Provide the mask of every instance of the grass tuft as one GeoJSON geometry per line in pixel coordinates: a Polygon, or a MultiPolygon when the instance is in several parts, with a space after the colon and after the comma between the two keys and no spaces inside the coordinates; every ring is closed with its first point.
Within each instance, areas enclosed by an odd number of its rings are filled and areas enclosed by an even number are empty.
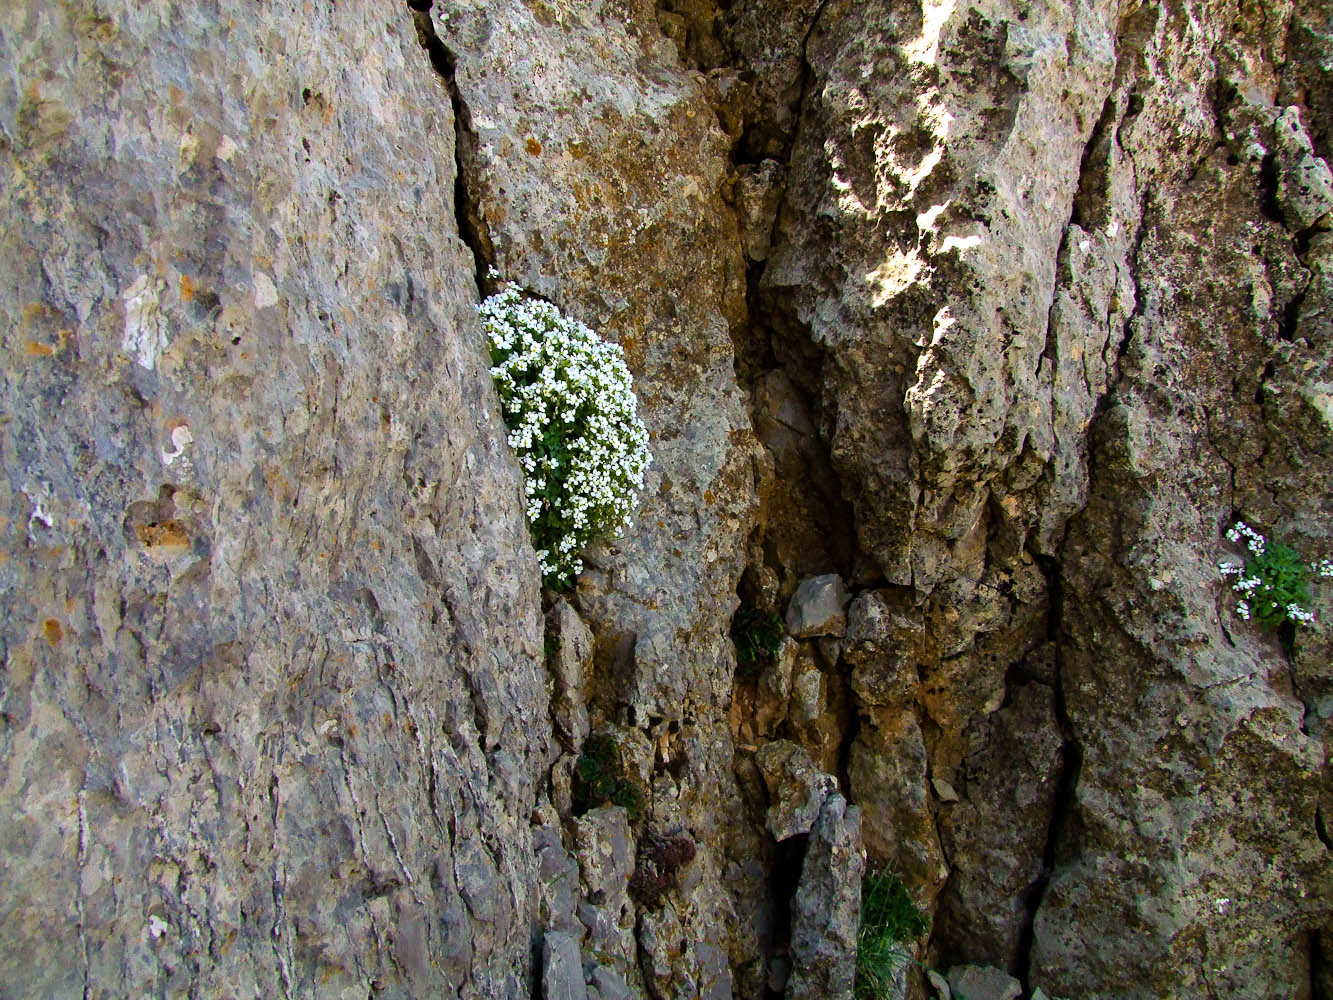
{"type": "Polygon", "coordinates": [[[855,1000],[881,1000],[891,995],[890,989],[897,973],[913,959],[902,944],[928,932],[931,920],[919,910],[906,886],[898,875],[886,869],[865,875],[862,885],[861,915],[859,924],[855,986],[855,1000]]]}

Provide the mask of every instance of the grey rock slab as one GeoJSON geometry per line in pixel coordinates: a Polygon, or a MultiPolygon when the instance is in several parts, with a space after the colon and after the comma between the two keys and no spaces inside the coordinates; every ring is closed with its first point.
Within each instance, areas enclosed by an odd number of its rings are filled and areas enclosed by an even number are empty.
{"type": "Polygon", "coordinates": [[[940,778],[932,781],[938,798],[949,805],[940,808],[938,826],[943,849],[954,870],[940,897],[932,940],[959,963],[996,963],[1010,968],[1019,962],[1023,929],[1030,916],[1024,900],[1042,875],[1044,850],[1049,833],[1065,751],[1057,720],[1054,691],[1042,683],[1010,688],[1010,704],[969,730],[976,745],[961,770],[967,776],[964,795],[940,778]]]}
{"type": "Polygon", "coordinates": [[[744,164],[739,167],[736,188],[737,211],[742,243],[747,258],[754,261],[764,261],[768,255],[774,223],[781,200],[784,173],[778,160],[766,159],[757,164],[744,164]]]}
{"type": "MultiPolygon", "coordinates": [[[[1059,673],[1067,723],[1082,753],[1066,842],[1056,846],[1057,863],[1034,919],[1030,978],[1064,996],[1268,997],[1301,995],[1309,985],[1308,935],[1326,926],[1330,861],[1315,821],[1328,787],[1320,706],[1329,683],[1328,636],[1301,629],[1289,657],[1271,634],[1241,619],[1218,576],[1217,563],[1232,553],[1223,536],[1238,515],[1270,536],[1312,553],[1333,548],[1325,467],[1333,429],[1302,402],[1329,381],[1328,287],[1320,279],[1316,240],[1297,240],[1300,219],[1276,210],[1285,153],[1270,130],[1282,112],[1270,103],[1238,99],[1221,110],[1199,100],[1225,123],[1226,146],[1202,151],[1195,181],[1155,195],[1146,208],[1136,278],[1139,314],[1114,394],[1090,433],[1091,469],[1087,507],[1069,523],[1061,554],[1064,602],[1059,673]],[[1293,686],[1272,677],[1275,663],[1289,665],[1293,686]],[[1203,415],[1231,407],[1233,417],[1210,425],[1203,415]]],[[[1163,22],[1147,41],[1147,52],[1178,52],[1179,28],[1163,22]]],[[[1258,55],[1257,24],[1239,36],[1246,52],[1258,55]]],[[[1175,84],[1159,98],[1181,103],[1194,89],[1175,84]]],[[[1138,141],[1148,152],[1165,142],[1145,129],[1138,141]]],[[[1237,38],[1219,26],[1217,53],[1237,38]]],[[[1124,172],[1142,177],[1142,158],[1124,172]]]]}
{"type": "Polygon", "coordinates": [[[1019,1000],[1023,992],[1021,984],[1007,973],[999,969],[987,966],[965,965],[951,968],[946,975],[954,1000],[1019,1000]]]}
{"type": "Polygon", "coordinates": [[[591,631],[566,599],[556,601],[546,615],[547,644],[549,648],[548,663],[553,685],[552,713],[556,730],[562,744],[568,752],[577,753],[588,737],[590,728],[586,702],[585,679],[591,666],[594,640],[591,631]]]}
{"type": "Polygon", "coordinates": [[[0,765],[0,865],[23,892],[0,903],[0,979],[16,994],[198,995],[447,995],[515,996],[529,993],[536,875],[529,823],[551,738],[541,660],[539,583],[521,507],[521,485],[497,409],[476,314],[475,263],[454,227],[455,124],[449,98],[403,7],[355,0],[309,7],[164,1],[0,5],[0,330],[0,483],[4,752],[0,765]]]}
{"type": "Polygon", "coordinates": [[[792,925],[790,949],[792,968],[785,995],[790,1000],[840,1000],[851,997],[855,973],[857,936],[865,861],[861,843],[861,811],[836,793],[828,797],[811,832],[800,880],[792,902],[792,925]]]}
{"type": "Polygon", "coordinates": [[[875,709],[869,713],[852,745],[848,767],[852,793],[863,813],[865,845],[873,868],[889,867],[900,874],[918,899],[933,903],[949,872],[940,843],[928,779],[928,759],[924,739],[913,711],[909,709],[875,709]]]}
{"type": "Polygon", "coordinates": [[[785,618],[789,634],[797,639],[843,634],[846,626],[846,609],[852,598],[840,576],[836,574],[825,574],[801,580],[789,603],[785,618]]]}
{"type": "Polygon", "coordinates": [[[880,591],[870,590],[858,594],[849,605],[844,658],[852,668],[851,686],[861,705],[900,706],[914,698],[920,680],[917,668],[920,647],[924,638],[924,625],[920,611],[899,596],[880,591]]]}
{"type": "Polygon", "coordinates": [[[540,914],[543,926],[548,929],[581,935],[583,929],[577,918],[576,912],[579,899],[579,866],[563,845],[557,828],[539,827],[534,837],[538,863],[540,914]]]}
{"type": "Polygon", "coordinates": [[[585,984],[578,938],[568,933],[557,931],[547,931],[543,937],[542,946],[542,1000],[588,1000],[588,992],[585,984]]]}
{"type": "Polygon", "coordinates": [[[1306,229],[1333,211],[1333,178],[1326,160],[1315,155],[1312,142],[1301,120],[1301,108],[1293,106],[1285,109],[1278,115],[1273,127],[1280,160],[1277,200],[1284,214],[1296,230],[1306,229]]]}
{"type": "Polygon", "coordinates": [[[586,980],[589,1000],[637,1000],[638,996],[626,983],[624,978],[612,968],[604,965],[596,965],[587,975],[586,980]]]}
{"type": "Polygon", "coordinates": [[[838,788],[836,779],[819,769],[803,746],[788,741],[778,740],[764,745],[756,752],[755,759],[764,779],[770,802],[766,816],[767,827],[775,839],[781,841],[797,834],[809,832],[819,816],[826,800],[838,788]]]}
{"type": "Polygon", "coordinates": [[[777,654],[761,673],[757,681],[754,724],[756,732],[761,736],[772,736],[787,716],[792,684],[792,672],[797,653],[797,642],[785,637],[777,654]]]}
{"type": "MultiPolygon", "coordinates": [[[[722,829],[741,813],[729,740],[711,736],[726,731],[735,659],[728,632],[749,536],[759,511],[754,475],[760,452],[735,372],[733,336],[747,324],[745,260],[730,193],[732,140],[719,125],[715,89],[704,75],[682,64],[678,48],[663,30],[653,3],[470,1],[432,9],[436,33],[455,59],[458,96],[469,125],[460,153],[469,208],[487,258],[504,279],[550,300],[621,347],[632,374],[653,457],[634,524],[589,548],[572,602],[597,637],[598,670],[623,681],[624,723],[646,729],[654,718],[689,724],[707,733],[672,761],[692,791],[684,801],[689,825],[707,833],[708,847],[699,863],[714,874],[725,850],[722,829]]],[[[729,940],[749,933],[750,915],[737,915],[719,878],[709,878],[712,888],[681,914],[689,935],[727,951],[729,940]]]]}
{"type": "Polygon", "coordinates": [[[589,954],[609,963],[622,978],[631,979],[636,962],[634,909],[628,894],[628,882],[635,864],[635,847],[624,808],[606,805],[574,818],[574,850],[581,872],[582,898],[578,905],[578,917],[588,932],[587,947],[589,954]]]}

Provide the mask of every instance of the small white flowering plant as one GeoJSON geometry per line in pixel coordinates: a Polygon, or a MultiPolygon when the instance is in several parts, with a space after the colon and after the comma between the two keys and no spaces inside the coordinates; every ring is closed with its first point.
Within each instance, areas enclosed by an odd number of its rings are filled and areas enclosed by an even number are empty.
{"type": "Polygon", "coordinates": [[[583,568],[578,553],[595,538],[614,535],[630,524],[651,458],[646,427],[638,417],[632,379],[619,346],[605,341],[581,322],[567,317],[549,302],[526,298],[511,286],[485,299],[477,309],[488,338],[492,363],[491,372],[500,398],[509,441],[523,470],[528,522],[546,586],[563,590],[583,568]]]}
{"type": "Polygon", "coordinates": [[[1298,625],[1312,623],[1315,619],[1309,587],[1311,575],[1333,579],[1333,561],[1327,558],[1307,563],[1293,548],[1269,540],[1242,521],[1237,521],[1227,533],[1227,538],[1234,543],[1243,545],[1249,551],[1244,565],[1227,560],[1218,565],[1224,579],[1232,579],[1231,589],[1240,596],[1235,612],[1244,620],[1254,620],[1267,628],[1275,628],[1289,622],[1298,625]]]}

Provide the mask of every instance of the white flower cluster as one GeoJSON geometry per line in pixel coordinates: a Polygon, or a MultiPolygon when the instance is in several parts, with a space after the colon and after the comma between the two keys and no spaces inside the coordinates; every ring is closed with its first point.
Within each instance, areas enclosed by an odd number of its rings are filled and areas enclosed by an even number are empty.
{"type": "Polygon", "coordinates": [[[1243,538],[1246,545],[1255,556],[1262,557],[1265,552],[1266,542],[1265,537],[1252,529],[1242,521],[1238,521],[1227,533],[1227,538],[1234,543],[1240,543],[1243,538]]]}
{"type": "MultiPolygon", "coordinates": [[[[1217,565],[1223,579],[1234,577],[1230,587],[1240,598],[1235,613],[1247,622],[1257,616],[1261,623],[1271,626],[1287,621],[1296,624],[1309,624],[1315,620],[1315,613],[1308,607],[1309,597],[1305,565],[1294,551],[1281,544],[1269,545],[1265,536],[1238,520],[1225,536],[1234,543],[1245,545],[1250,554],[1244,565],[1224,560],[1217,565]]],[[[1309,564],[1310,571],[1321,577],[1333,577],[1333,560],[1323,559],[1309,564]]]]}
{"type": "Polygon", "coordinates": [[[511,287],[486,299],[477,308],[488,337],[493,365],[491,372],[500,397],[509,440],[524,472],[527,515],[546,585],[567,587],[583,566],[576,554],[598,535],[613,534],[629,524],[650,460],[647,430],[637,415],[632,379],[619,346],[604,341],[584,324],[563,316],[554,305],[525,298],[511,287]]]}

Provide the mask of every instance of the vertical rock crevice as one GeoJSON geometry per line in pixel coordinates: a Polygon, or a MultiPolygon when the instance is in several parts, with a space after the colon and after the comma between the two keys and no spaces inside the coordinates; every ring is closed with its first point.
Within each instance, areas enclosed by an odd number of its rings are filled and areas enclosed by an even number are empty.
{"type": "Polygon", "coordinates": [[[455,168],[454,193],[455,222],[460,237],[469,248],[474,258],[475,278],[479,299],[485,297],[490,289],[489,275],[496,256],[480,208],[481,189],[474,177],[477,136],[472,124],[471,113],[461,94],[456,77],[458,59],[436,32],[431,13],[434,0],[407,0],[419,42],[429,59],[432,68],[442,81],[451,102],[455,132],[454,141],[455,168]]]}
{"type": "Polygon", "coordinates": [[[1064,608],[1063,575],[1057,558],[1038,555],[1037,562],[1046,580],[1048,597],[1047,641],[1052,653],[1054,710],[1061,741],[1056,782],[1049,822],[1042,850],[1040,875],[1023,893],[1022,902],[1024,914],[1020,927],[1015,971],[1027,991],[1040,984],[1033,982],[1031,966],[1035,919],[1062,850],[1068,850],[1067,840],[1074,811],[1079,773],[1082,762],[1082,749],[1067,710],[1064,685],[1064,631],[1062,619],[1064,608]]]}

